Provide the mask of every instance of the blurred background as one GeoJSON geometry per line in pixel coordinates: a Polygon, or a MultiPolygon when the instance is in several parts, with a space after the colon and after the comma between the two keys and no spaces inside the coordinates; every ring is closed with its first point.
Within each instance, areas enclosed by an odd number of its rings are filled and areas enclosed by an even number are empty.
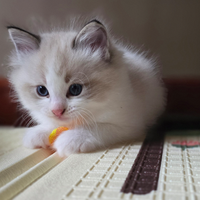
{"type": "MultiPolygon", "coordinates": [[[[99,1],[93,0],[36,0],[32,1],[20,0],[0,0],[0,78],[0,99],[1,103],[0,110],[0,124],[6,125],[13,124],[19,114],[13,111],[17,106],[11,102],[8,96],[9,90],[7,86],[8,84],[5,79],[8,71],[7,64],[7,57],[13,47],[8,38],[6,26],[11,24],[17,26],[30,30],[34,32],[31,23],[31,19],[40,18],[47,22],[46,27],[50,26],[50,22],[55,20],[58,22],[67,24],[68,20],[71,16],[82,16],[84,17],[91,16],[95,17],[96,13],[102,15],[108,22],[112,32],[117,38],[121,38],[125,44],[130,44],[138,48],[148,52],[149,56],[157,57],[158,65],[162,67],[162,72],[164,80],[168,89],[168,104],[166,112],[175,114],[200,115],[200,108],[199,104],[200,100],[200,1],[196,0],[190,1],[184,0],[168,1],[150,0],[152,1],[144,0],[137,1],[131,0],[103,0],[99,1]]],[[[35,29],[35,34],[39,31],[35,29]]]]}

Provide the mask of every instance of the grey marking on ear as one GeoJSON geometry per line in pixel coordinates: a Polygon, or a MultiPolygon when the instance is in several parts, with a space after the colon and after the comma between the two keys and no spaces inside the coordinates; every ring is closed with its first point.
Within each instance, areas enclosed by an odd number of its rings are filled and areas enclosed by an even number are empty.
{"type": "Polygon", "coordinates": [[[110,59],[109,44],[107,33],[105,28],[102,23],[95,19],[87,23],[78,34],[74,40],[73,47],[75,49],[81,48],[84,49],[86,48],[91,50],[91,53],[95,52],[96,50],[100,50],[101,55],[100,55],[103,59],[108,60],[110,59]]]}
{"type": "Polygon", "coordinates": [[[9,35],[13,43],[18,54],[30,52],[35,50],[39,49],[41,40],[40,36],[38,36],[22,29],[14,26],[9,26],[7,27],[9,34],[9,35]]]}
{"type": "Polygon", "coordinates": [[[94,19],[90,21],[85,25],[85,26],[89,24],[90,23],[95,22],[103,26],[103,24],[99,21],[95,19],[94,19]]]}

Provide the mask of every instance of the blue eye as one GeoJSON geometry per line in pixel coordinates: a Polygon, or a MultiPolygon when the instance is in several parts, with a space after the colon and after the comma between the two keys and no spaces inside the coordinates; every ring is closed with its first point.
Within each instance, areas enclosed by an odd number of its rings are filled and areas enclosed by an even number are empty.
{"type": "Polygon", "coordinates": [[[73,96],[77,96],[81,94],[82,90],[82,85],[78,84],[72,84],[69,88],[69,95],[73,96]]]}
{"type": "Polygon", "coordinates": [[[40,86],[42,85],[38,86],[37,87],[37,91],[38,95],[44,97],[49,95],[49,93],[46,87],[44,86],[40,86]]]}

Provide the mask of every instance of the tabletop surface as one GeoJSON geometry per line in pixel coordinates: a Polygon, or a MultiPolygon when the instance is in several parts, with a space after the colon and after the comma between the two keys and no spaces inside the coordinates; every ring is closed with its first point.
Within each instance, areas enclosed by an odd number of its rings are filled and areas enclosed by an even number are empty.
{"type": "Polygon", "coordinates": [[[28,149],[22,146],[22,139],[25,129],[23,128],[16,128],[2,127],[0,130],[0,199],[31,200],[43,199],[48,200],[71,199],[84,200],[95,199],[106,199],[110,200],[115,199],[148,199],[152,200],[161,199],[173,200],[182,199],[200,199],[200,131],[170,132],[165,136],[161,165],[157,190],[144,195],[133,194],[131,193],[125,194],[120,191],[128,174],[141,148],[143,141],[136,142],[129,144],[97,152],[84,154],[74,154],[64,159],[59,157],[56,153],[50,150],[38,149],[28,149]]]}

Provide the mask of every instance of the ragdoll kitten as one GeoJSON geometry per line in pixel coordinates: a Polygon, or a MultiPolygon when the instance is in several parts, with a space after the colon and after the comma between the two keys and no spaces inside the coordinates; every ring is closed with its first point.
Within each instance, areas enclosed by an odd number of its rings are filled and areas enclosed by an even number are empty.
{"type": "Polygon", "coordinates": [[[73,30],[67,31],[57,31],[35,35],[19,28],[15,27],[8,27],[10,37],[15,46],[15,50],[10,58],[11,71],[9,75],[10,80],[22,105],[29,113],[38,125],[27,130],[23,141],[25,146],[31,148],[36,148],[41,147],[45,148],[49,146],[48,136],[55,127],[65,126],[71,129],[64,132],[55,140],[53,147],[57,151],[60,156],[67,156],[72,153],[92,151],[102,147],[106,147],[112,144],[122,142],[133,140],[145,132],[146,127],[154,123],[159,114],[162,112],[164,105],[164,90],[157,70],[152,62],[136,52],[133,51],[114,41],[107,32],[105,26],[100,22],[96,20],[92,20],[79,31],[73,30]]]}

